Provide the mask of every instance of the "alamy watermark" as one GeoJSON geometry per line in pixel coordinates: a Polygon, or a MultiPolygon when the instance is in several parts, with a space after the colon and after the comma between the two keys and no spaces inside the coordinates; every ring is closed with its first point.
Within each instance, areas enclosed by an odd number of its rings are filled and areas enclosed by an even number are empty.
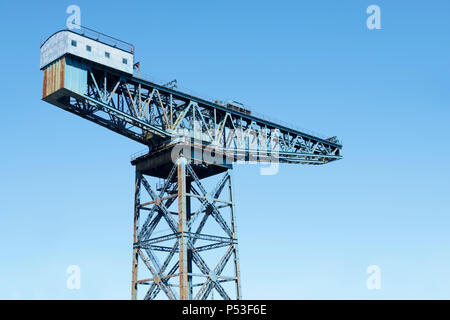
{"type": "Polygon", "coordinates": [[[79,266],[77,265],[71,265],[66,269],[66,273],[69,274],[69,275],[66,281],[66,285],[67,289],[72,290],[79,290],[81,287],[81,270],[79,266]]]}
{"type": "Polygon", "coordinates": [[[81,10],[79,6],[75,5],[69,5],[66,10],[66,13],[71,15],[67,18],[66,23],[66,25],[67,29],[71,30],[76,29],[80,29],[81,27],[81,10]]]}
{"type": "Polygon", "coordinates": [[[192,131],[185,128],[180,128],[172,135],[171,142],[174,146],[171,152],[171,159],[174,164],[181,155],[195,164],[200,164],[205,163],[222,165],[233,164],[248,164],[265,163],[269,165],[260,168],[260,175],[273,175],[277,174],[279,170],[280,152],[280,135],[279,130],[275,129],[270,130],[236,129],[228,129],[222,132],[214,128],[203,131],[200,121],[195,123],[192,131]]]}
{"type": "Polygon", "coordinates": [[[377,265],[369,265],[366,270],[366,273],[370,275],[369,276],[366,281],[366,285],[367,289],[372,290],[380,290],[381,288],[381,268],[377,265]]]}
{"type": "Polygon", "coordinates": [[[370,15],[367,19],[366,21],[366,25],[369,30],[372,30],[377,29],[377,30],[381,29],[381,10],[379,6],[377,5],[371,5],[367,7],[366,12],[366,13],[370,15]]]}

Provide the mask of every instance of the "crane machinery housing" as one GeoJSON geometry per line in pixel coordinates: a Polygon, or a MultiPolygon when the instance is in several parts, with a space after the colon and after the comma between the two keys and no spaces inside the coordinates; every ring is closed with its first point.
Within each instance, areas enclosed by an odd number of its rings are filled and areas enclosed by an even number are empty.
{"type": "Polygon", "coordinates": [[[235,161],[251,161],[319,165],[342,159],[342,146],[337,137],[325,138],[259,116],[237,101],[212,101],[177,90],[176,81],[165,85],[147,80],[134,73],[134,46],[83,26],[78,30],[62,30],[53,34],[40,47],[40,69],[44,72],[42,100],[147,146],[146,152],[132,156],[131,163],[135,168],[131,299],[210,299],[214,292],[224,299],[242,299],[238,242],[231,170],[235,161]]]}

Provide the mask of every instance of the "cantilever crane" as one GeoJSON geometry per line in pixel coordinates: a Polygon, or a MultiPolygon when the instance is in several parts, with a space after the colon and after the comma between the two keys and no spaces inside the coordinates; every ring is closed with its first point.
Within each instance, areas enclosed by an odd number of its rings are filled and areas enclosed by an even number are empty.
{"type": "Polygon", "coordinates": [[[171,299],[208,299],[215,291],[224,299],[241,299],[240,269],[231,175],[232,163],[238,161],[251,161],[319,165],[341,159],[342,145],[336,137],[326,139],[264,119],[237,102],[214,102],[179,91],[173,82],[164,85],[149,81],[134,75],[134,46],[86,28],[77,31],[62,30],[55,33],[42,44],[40,67],[44,71],[43,100],[147,146],[146,152],[133,157],[131,162],[136,169],[134,209],[132,280],[131,297],[149,299],[165,297],[171,299]],[[216,183],[207,190],[209,177],[218,178],[216,183]],[[147,290],[138,292],[138,287],[147,286],[147,290]],[[152,184],[150,179],[161,179],[152,184]]]}

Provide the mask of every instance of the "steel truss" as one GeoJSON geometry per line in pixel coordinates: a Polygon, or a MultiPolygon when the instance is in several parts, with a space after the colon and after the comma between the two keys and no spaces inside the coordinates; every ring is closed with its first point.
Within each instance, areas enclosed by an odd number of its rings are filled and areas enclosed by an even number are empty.
{"type": "Polygon", "coordinates": [[[241,299],[241,293],[238,246],[232,187],[232,179],[229,170],[222,174],[213,176],[218,179],[214,187],[208,193],[205,184],[200,180],[187,159],[181,156],[176,161],[166,179],[159,184],[151,184],[143,173],[136,169],[134,216],[134,236],[132,274],[132,299],[142,298],[146,300],[163,298],[172,299],[187,299],[202,300],[210,298],[214,289],[224,299],[241,299]],[[139,296],[138,288],[147,286],[143,295],[139,296]],[[214,231],[206,232],[207,227],[214,231]],[[221,259],[217,259],[219,250],[221,259]],[[146,277],[142,270],[149,274],[146,277]],[[162,232],[156,232],[162,228],[162,232]]]}
{"type": "Polygon", "coordinates": [[[277,161],[283,163],[324,164],[341,158],[342,145],[334,138],[324,139],[256,117],[250,113],[240,112],[206,100],[178,91],[171,87],[157,84],[137,77],[121,74],[109,69],[102,69],[83,60],[88,73],[86,93],[68,92],[70,99],[62,103],[49,101],[69,111],[146,145],[152,148],[179,135],[188,136],[200,140],[205,145],[212,145],[219,148],[221,153],[247,157],[264,152],[268,156],[256,158],[257,161],[277,161]]]}

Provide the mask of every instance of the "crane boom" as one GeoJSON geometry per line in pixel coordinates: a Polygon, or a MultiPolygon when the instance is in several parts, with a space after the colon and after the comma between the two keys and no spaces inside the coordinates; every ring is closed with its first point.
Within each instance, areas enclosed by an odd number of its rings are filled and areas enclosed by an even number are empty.
{"type": "MultiPolygon", "coordinates": [[[[335,137],[327,139],[260,117],[243,108],[231,107],[177,90],[171,86],[156,83],[130,73],[129,67],[119,69],[97,58],[90,58],[83,52],[67,50],[53,60],[42,62],[49,47],[58,45],[58,34],[66,32],[71,45],[81,43],[84,39],[93,40],[86,35],[65,31],[55,33],[41,47],[41,68],[44,72],[43,100],[134,140],[154,149],[180,138],[193,139],[203,147],[212,146],[232,160],[247,159],[258,161],[271,161],[275,158],[282,163],[324,164],[342,158],[342,145],[335,137]]],[[[101,42],[98,51],[103,49],[108,55],[108,59],[112,59],[108,50],[112,51],[117,48],[101,42]]],[[[121,60],[130,63],[132,58],[128,57],[121,60]]]]}

